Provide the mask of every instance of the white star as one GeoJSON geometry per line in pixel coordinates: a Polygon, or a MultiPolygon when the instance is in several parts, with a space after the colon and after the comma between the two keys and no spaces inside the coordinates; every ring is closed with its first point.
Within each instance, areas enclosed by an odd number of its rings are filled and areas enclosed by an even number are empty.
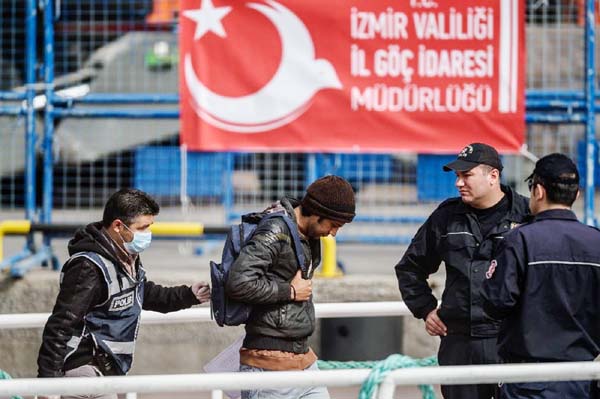
{"type": "Polygon", "coordinates": [[[223,18],[231,11],[232,7],[219,7],[215,8],[211,0],[203,0],[200,9],[183,11],[183,15],[196,23],[196,29],[194,35],[194,40],[198,40],[206,33],[210,31],[221,37],[226,37],[226,33],[221,23],[221,19],[223,18]]]}

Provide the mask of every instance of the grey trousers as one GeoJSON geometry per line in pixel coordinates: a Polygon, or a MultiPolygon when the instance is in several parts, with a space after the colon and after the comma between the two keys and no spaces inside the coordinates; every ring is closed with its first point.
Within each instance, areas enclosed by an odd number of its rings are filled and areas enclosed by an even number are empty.
{"type": "MultiPolygon", "coordinates": [[[[311,387],[307,388],[285,388],[262,390],[242,391],[242,399],[330,399],[328,391],[326,387],[311,387]]],[[[242,364],[240,367],[240,372],[263,372],[267,370],[242,364]]],[[[316,362],[304,370],[319,370],[316,362]]]]}
{"type": "MultiPolygon", "coordinates": [[[[79,367],[65,372],[65,377],[101,377],[102,375],[98,369],[94,366],[90,365],[84,365],[79,367]]],[[[105,394],[83,395],[61,396],[62,399],[116,399],[118,398],[117,394],[105,394]]]]}

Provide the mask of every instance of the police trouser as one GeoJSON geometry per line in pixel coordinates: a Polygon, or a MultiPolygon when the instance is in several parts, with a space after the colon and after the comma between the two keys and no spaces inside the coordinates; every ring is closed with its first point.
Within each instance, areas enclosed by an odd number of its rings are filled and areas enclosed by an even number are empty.
{"type": "Polygon", "coordinates": [[[500,389],[500,399],[521,399],[525,398],[536,399],[594,399],[596,396],[593,392],[592,382],[588,381],[568,381],[564,382],[533,382],[519,383],[503,384],[500,389]]]}
{"type": "MultiPolygon", "coordinates": [[[[462,365],[495,364],[500,362],[497,353],[497,338],[477,338],[464,335],[450,335],[441,338],[441,342],[438,354],[438,361],[441,366],[452,365],[462,365]]],[[[445,399],[486,399],[497,398],[497,384],[480,384],[478,385],[441,385],[442,393],[445,399]]]]}
{"type": "MultiPolygon", "coordinates": [[[[101,377],[102,375],[98,368],[93,365],[84,365],[79,367],[65,372],[65,377],[101,377]]],[[[99,394],[77,395],[65,395],[61,396],[61,399],[117,399],[118,395],[113,393],[111,394],[99,394]]]]}

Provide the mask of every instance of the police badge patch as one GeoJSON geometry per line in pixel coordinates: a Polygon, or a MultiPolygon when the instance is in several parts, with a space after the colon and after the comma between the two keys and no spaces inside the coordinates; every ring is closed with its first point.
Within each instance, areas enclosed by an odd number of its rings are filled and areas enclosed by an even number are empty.
{"type": "Polygon", "coordinates": [[[132,306],[133,304],[134,295],[134,291],[129,292],[129,293],[113,298],[110,306],[109,311],[120,311],[128,308],[132,306]]]}

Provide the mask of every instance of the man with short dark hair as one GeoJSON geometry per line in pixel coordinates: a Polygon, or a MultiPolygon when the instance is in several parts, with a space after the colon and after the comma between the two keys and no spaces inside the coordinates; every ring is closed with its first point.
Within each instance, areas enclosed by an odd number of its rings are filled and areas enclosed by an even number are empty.
{"type": "MultiPolygon", "coordinates": [[[[191,286],[163,287],[148,280],[139,255],[151,244],[151,233],[149,229],[159,211],[159,206],[147,193],[132,189],[123,189],[114,193],[106,203],[102,222],[92,223],[77,231],[69,244],[70,257],[63,266],[60,279],[60,289],[53,311],[46,324],[38,358],[38,377],[69,377],[115,375],[126,375],[132,365],[135,344],[142,308],[164,313],[179,310],[207,301],[210,297],[210,290],[206,282],[197,282],[191,286]]],[[[116,398],[114,393],[87,397],[116,398]]]]}
{"type": "MultiPolygon", "coordinates": [[[[497,151],[491,146],[481,143],[473,143],[463,148],[456,160],[444,166],[444,171],[454,171],[456,175],[456,186],[461,197],[447,199],[433,212],[416,234],[407,250],[395,269],[403,299],[414,316],[425,321],[425,329],[429,335],[441,337],[438,359],[440,365],[497,364],[496,344],[499,322],[486,316],[482,310],[480,289],[488,266],[496,248],[508,231],[523,220],[528,211],[527,199],[500,183],[500,176],[503,166],[497,151]],[[446,268],[446,282],[440,308],[427,282],[429,275],[437,271],[443,260],[446,268]]],[[[442,392],[445,399],[489,399],[493,397],[495,389],[493,385],[442,385],[442,392]]]]}
{"type": "MultiPolygon", "coordinates": [[[[497,257],[491,261],[483,291],[484,308],[489,315],[504,320],[498,339],[498,352],[504,363],[526,363],[594,360],[600,353],[600,231],[579,222],[571,208],[579,193],[579,173],[574,163],[564,154],[550,154],[537,161],[534,171],[527,179],[530,187],[530,208],[534,216],[530,222],[519,227],[505,237],[497,257]]],[[[574,398],[581,399],[590,398],[591,381],[505,383],[501,387],[502,399],[524,398],[553,399],[574,398]]]]}
{"type": "MultiPolygon", "coordinates": [[[[253,310],[245,326],[246,334],[240,353],[240,371],[247,372],[294,370],[317,370],[317,357],[307,343],[315,328],[314,306],[312,302],[312,279],[314,270],[320,263],[320,237],[335,236],[340,228],[353,220],[355,213],[355,199],[352,187],[346,180],[337,176],[326,176],[311,183],[301,201],[286,197],[265,210],[265,214],[272,212],[285,212],[297,228],[302,242],[305,265],[298,265],[291,233],[285,220],[279,217],[269,218],[259,224],[251,239],[246,243],[230,270],[226,288],[227,295],[236,301],[253,304],[253,310]]],[[[297,398],[326,399],[330,396],[324,387],[242,391],[242,399],[270,398],[297,398]]]]}

